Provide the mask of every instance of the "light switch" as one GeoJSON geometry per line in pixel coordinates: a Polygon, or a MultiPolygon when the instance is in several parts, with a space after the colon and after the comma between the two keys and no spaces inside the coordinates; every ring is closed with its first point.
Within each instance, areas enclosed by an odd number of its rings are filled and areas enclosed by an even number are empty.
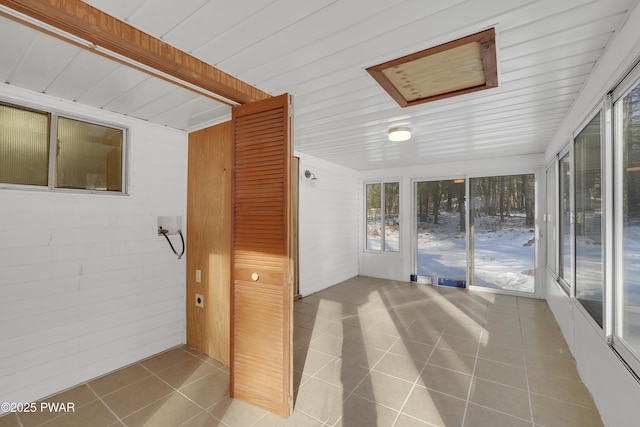
{"type": "Polygon", "coordinates": [[[197,283],[201,283],[201,270],[197,269],[195,271],[195,280],[197,283]]]}

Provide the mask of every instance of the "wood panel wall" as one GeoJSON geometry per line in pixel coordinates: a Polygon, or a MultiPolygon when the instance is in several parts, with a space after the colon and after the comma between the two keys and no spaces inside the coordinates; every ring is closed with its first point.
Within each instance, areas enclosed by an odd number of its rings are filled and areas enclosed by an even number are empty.
{"type": "Polygon", "coordinates": [[[227,122],[189,134],[187,208],[187,344],[199,350],[226,365],[230,365],[230,282],[231,222],[231,164],[233,144],[232,122],[227,122]],[[204,295],[204,308],[196,307],[195,302],[196,293],[204,295]],[[196,282],[196,269],[201,270],[201,283],[196,282]]]}

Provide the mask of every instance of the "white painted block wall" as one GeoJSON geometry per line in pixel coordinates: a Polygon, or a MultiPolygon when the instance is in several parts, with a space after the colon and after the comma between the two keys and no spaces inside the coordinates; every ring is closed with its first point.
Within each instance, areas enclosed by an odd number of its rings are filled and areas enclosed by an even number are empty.
{"type": "Polygon", "coordinates": [[[23,191],[0,189],[0,402],[27,402],[36,400],[185,342],[185,261],[177,259],[164,239],[156,235],[156,216],[179,215],[186,221],[186,171],[187,137],[184,133],[3,85],[0,89],[0,100],[21,104],[26,102],[38,107],[53,109],[126,126],[130,128],[130,196],[50,193],[45,191],[23,191]]]}
{"type": "Polygon", "coordinates": [[[299,195],[299,251],[300,293],[304,296],[314,293],[358,275],[358,244],[360,233],[359,213],[361,196],[356,171],[307,155],[295,153],[300,156],[299,195]],[[312,181],[304,177],[305,170],[311,171],[319,179],[312,181]]]}

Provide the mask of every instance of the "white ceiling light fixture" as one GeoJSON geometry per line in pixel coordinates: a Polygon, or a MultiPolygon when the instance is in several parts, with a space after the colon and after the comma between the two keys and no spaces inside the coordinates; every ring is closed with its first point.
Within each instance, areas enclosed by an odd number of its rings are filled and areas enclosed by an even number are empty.
{"type": "Polygon", "coordinates": [[[397,142],[408,141],[411,137],[411,129],[408,127],[395,127],[389,129],[388,133],[388,137],[390,141],[397,142]]]}

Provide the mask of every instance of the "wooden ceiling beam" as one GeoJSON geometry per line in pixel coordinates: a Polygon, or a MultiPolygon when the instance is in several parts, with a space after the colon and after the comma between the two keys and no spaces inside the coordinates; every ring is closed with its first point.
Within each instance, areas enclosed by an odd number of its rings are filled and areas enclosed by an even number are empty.
{"type": "Polygon", "coordinates": [[[178,79],[211,92],[238,104],[244,104],[259,100],[270,98],[270,95],[192,56],[113,17],[79,0],[0,0],[0,3],[16,11],[112,52],[178,79]]]}

